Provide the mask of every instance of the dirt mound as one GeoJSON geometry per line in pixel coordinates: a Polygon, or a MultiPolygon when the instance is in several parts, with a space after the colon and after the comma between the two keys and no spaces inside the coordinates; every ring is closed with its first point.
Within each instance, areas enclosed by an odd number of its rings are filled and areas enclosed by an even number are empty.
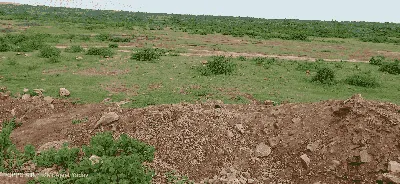
{"type": "Polygon", "coordinates": [[[164,173],[174,170],[196,182],[207,181],[214,183],[230,183],[234,182],[253,183],[374,183],[378,180],[395,180],[399,176],[394,167],[400,160],[400,107],[390,103],[382,103],[365,100],[356,95],[345,101],[332,100],[305,104],[286,104],[278,106],[252,105],[230,105],[217,103],[161,105],[138,109],[121,109],[117,106],[97,104],[78,105],[56,99],[51,105],[40,99],[26,101],[7,98],[0,99],[0,119],[10,119],[13,113],[23,125],[12,132],[12,139],[19,149],[29,142],[37,147],[53,141],[67,140],[73,145],[79,146],[88,143],[90,137],[101,131],[113,131],[116,137],[124,133],[156,147],[155,162],[147,164],[156,170],[157,176],[153,179],[154,183],[166,183],[164,173]],[[98,128],[93,130],[93,126],[105,112],[116,112],[120,119],[112,125],[98,128]],[[73,125],[71,120],[87,118],[87,122],[73,125]]]}

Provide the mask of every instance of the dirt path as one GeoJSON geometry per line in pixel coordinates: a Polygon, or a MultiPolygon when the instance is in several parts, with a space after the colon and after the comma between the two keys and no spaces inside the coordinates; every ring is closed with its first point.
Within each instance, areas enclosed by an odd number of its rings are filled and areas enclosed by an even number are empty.
{"type": "MultiPolygon", "coordinates": [[[[286,60],[308,61],[315,61],[316,59],[320,59],[322,58],[301,57],[297,56],[281,55],[271,55],[259,53],[243,53],[237,52],[217,51],[203,50],[191,49],[187,49],[191,52],[185,53],[181,53],[181,56],[188,56],[186,57],[195,56],[203,57],[214,56],[222,55],[227,57],[231,56],[235,58],[240,56],[249,57],[263,57],[276,58],[286,60]]],[[[342,60],[340,59],[323,59],[326,61],[339,62],[342,60]]],[[[365,61],[355,60],[351,59],[353,60],[347,60],[345,61],[352,62],[360,62],[367,63],[370,61],[365,61]]],[[[126,53],[133,52],[130,50],[121,50],[121,49],[117,51],[126,53]]],[[[66,46],[56,46],[56,48],[58,48],[63,49],[68,47],[66,46]]],[[[118,46],[121,48],[131,48],[131,46],[118,46]]],[[[87,46],[82,46],[83,48],[87,48],[87,46]]],[[[97,47],[102,47],[100,46],[94,46],[97,47]]]]}
{"type": "MultiPolygon", "coordinates": [[[[382,103],[364,100],[359,96],[355,96],[345,101],[331,100],[305,104],[285,104],[277,107],[262,105],[230,105],[214,102],[199,104],[182,104],[153,106],[137,109],[121,109],[116,106],[100,104],[80,105],[58,100],[52,102],[54,109],[42,99],[19,100],[7,98],[0,98],[0,120],[10,119],[14,113],[18,121],[22,123],[10,136],[19,149],[28,142],[38,147],[48,142],[67,139],[73,147],[88,143],[91,136],[100,131],[113,131],[115,136],[125,133],[135,138],[152,145],[156,148],[155,161],[147,165],[155,169],[157,174],[152,183],[166,183],[164,173],[174,170],[197,182],[213,178],[215,182],[242,180],[255,183],[351,183],[356,180],[362,183],[374,183],[378,180],[384,180],[389,174],[399,178],[392,168],[388,168],[388,163],[400,163],[400,107],[389,103],[382,103]],[[120,120],[112,126],[101,127],[92,132],[92,127],[104,112],[115,112],[120,116],[120,120]],[[79,119],[88,117],[88,122],[74,125],[70,122],[74,119],[79,119]]],[[[7,181],[18,182],[7,177],[7,181]]]]}

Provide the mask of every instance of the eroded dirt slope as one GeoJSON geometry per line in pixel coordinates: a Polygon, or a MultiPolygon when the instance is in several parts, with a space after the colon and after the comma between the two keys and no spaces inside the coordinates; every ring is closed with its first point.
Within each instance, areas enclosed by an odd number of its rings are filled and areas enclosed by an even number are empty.
{"type": "MultiPolygon", "coordinates": [[[[332,100],[305,104],[285,104],[280,106],[254,105],[230,105],[214,102],[199,104],[183,104],[152,106],[140,109],[122,109],[115,105],[94,104],[84,105],[74,105],[65,101],[55,100],[50,104],[41,98],[24,100],[1,97],[0,102],[0,120],[9,119],[14,115],[23,124],[12,133],[12,141],[20,148],[29,143],[39,147],[51,141],[68,140],[74,147],[88,143],[90,137],[101,131],[113,131],[116,136],[124,133],[154,146],[157,150],[154,162],[147,164],[155,169],[158,174],[154,179],[154,183],[166,183],[164,173],[173,170],[188,177],[196,182],[225,183],[239,182],[248,183],[374,183],[378,181],[396,181],[400,176],[396,163],[400,163],[400,107],[394,104],[374,102],[362,99],[358,94],[345,101],[332,100]],[[115,112],[121,117],[113,125],[100,127],[93,130],[93,126],[105,112],[115,112]],[[88,122],[75,125],[71,124],[73,119],[81,119],[86,117],[88,122]]],[[[24,179],[12,179],[8,178],[0,181],[10,183],[23,183],[24,179]]]]}

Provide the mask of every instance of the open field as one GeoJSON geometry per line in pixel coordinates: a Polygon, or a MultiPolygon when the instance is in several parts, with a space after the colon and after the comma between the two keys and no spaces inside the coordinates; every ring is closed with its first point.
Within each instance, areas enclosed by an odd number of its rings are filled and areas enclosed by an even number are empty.
{"type": "MultiPolygon", "coordinates": [[[[368,183],[400,180],[400,145],[400,97],[400,24],[360,22],[329,22],[286,20],[271,20],[243,18],[134,13],[42,7],[0,5],[0,120],[2,124],[0,172],[53,172],[64,173],[78,172],[90,174],[89,179],[68,178],[65,183],[105,181],[123,183],[199,183],[214,178],[210,183],[228,183],[236,180],[245,183],[368,183]],[[24,145],[31,144],[37,148],[53,141],[68,142],[70,147],[76,148],[41,154],[24,145]],[[89,165],[93,154],[102,158],[105,163],[89,165]],[[125,134],[134,139],[125,139],[113,144],[112,139],[125,134]],[[59,88],[66,88],[70,94],[61,96],[59,88]],[[187,176],[191,181],[171,175],[173,171],[178,175],[187,176]],[[77,149],[91,142],[91,138],[95,139],[89,148],[77,149]],[[100,132],[112,132],[112,138],[100,132]],[[134,172],[122,169],[133,162],[128,168],[134,172]],[[106,175],[116,176],[103,180],[106,175]]],[[[26,183],[29,178],[8,178],[4,183],[26,183]]],[[[49,182],[62,183],[58,180],[44,177],[37,180],[42,183],[49,182]]]]}

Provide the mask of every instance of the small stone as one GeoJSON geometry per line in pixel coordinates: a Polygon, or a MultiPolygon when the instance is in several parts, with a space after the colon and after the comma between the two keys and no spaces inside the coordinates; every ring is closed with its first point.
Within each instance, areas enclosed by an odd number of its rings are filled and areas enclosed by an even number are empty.
{"type": "Polygon", "coordinates": [[[77,56],[76,59],[77,60],[81,60],[84,59],[80,56],[77,56]]]}
{"type": "Polygon", "coordinates": [[[292,122],[296,124],[301,123],[301,119],[297,117],[296,117],[292,119],[292,122]]]}
{"type": "Polygon", "coordinates": [[[50,108],[53,109],[55,108],[53,104],[50,104],[50,108]]]}
{"type": "Polygon", "coordinates": [[[29,90],[30,89],[24,88],[23,91],[25,93],[27,93],[29,90]]]}
{"type": "Polygon", "coordinates": [[[60,88],[59,93],[59,95],[63,97],[71,95],[70,94],[70,92],[65,88],[60,88]]]}
{"type": "Polygon", "coordinates": [[[301,155],[300,157],[305,165],[308,167],[309,167],[310,162],[310,158],[305,154],[301,155]]]}
{"type": "Polygon", "coordinates": [[[55,100],[51,97],[49,96],[45,96],[47,97],[44,97],[44,101],[46,101],[46,103],[50,104],[55,100]]]}
{"type": "Polygon", "coordinates": [[[255,180],[253,179],[248,179],[247,182],[248,183],[250,184],[255,183],[255,180]]]}
{"type": "Polygon", "coordinates": [[[272,148],[268,146],[263,143],[261,143],[257,145],[255,151],[256,157],[265,157],[270,155],[272,151],[271,149],[272,148]]]}
{"type": "Polygon", "coordinates": [[[308,144],[306,148],[308,148],[306,149],[312,152],[316,151],[318,149],[319,145],[319,141],[318,141],[308,144]]]}
{"type": "Polygon", "coordinates": [[[234,136],[235,135],[231,132],[233,131],[227,130],[227,133],[226,131],[228,138],[233,138],[234,136]]]}
{"type": "Polygon", "coordinates": [[[92,165],[99,163],[101,159],[99,156],[93,155],[88,159],[91,161],[92,165]]]}
{"type": "Polygon", "coordinates": [[[26,100],[30,99],[31,95],[30,97],[30,94],[26,94],[22,95],[22,100],[26,100]]]}
{"type": "Polygon", "coordinates": [[[236,124],[235,126],[238,131],[242,134],[245,133],[245,129],[243,125],[241,124],[236,124]]]}
{"type": "Polygon", "coordinates": [[[264,100],[264,105],[269,106],[273,106],[275,102],[270,100],[266,100],[265,102],[264,100]]]}
{"type": "Polygon", "coordinates": [[[368,154],[367,150],[364,150],[360,151],[360,158],[361,162],[366,163],[371,161],[372,160],[372,156],[368,154]]]}
{"type": "Polygon", "coordinates": [[[101,125],[106,126],[104,125],[108,125],[114,122],[119,120],[119,117],[117,113],[113,112],[108,112],[110,113],[105,113],[96,124],[94,127],[95,128],[96,128],[101,125]]]}
{"type": "Polygon", "coordinates": [[[11,110],[11,115],[14,116],[16,115],[15,111],[16,109],[15,108],[11,110]]]}
{"type": "Polygon", "coordinates": [[[394,173],[400,173],[400,164],[398,162],[394,161],[390,161],[388,164],[388,171],[394,173]]]}
{"type": "Polygon", "coordinates": [[[383,176],[383,180],[387,182],[393,182],[395,184],[400,184],[400,177],[397,176],[389,173],[385,173],[381,176],[383,176]]]}
{"type": "Polygon", "coordinates": [[[274,147],[278,145],[279,141],[279,139],[275,137],[270,137],[268,140],[269,146],[274,147]]]}

